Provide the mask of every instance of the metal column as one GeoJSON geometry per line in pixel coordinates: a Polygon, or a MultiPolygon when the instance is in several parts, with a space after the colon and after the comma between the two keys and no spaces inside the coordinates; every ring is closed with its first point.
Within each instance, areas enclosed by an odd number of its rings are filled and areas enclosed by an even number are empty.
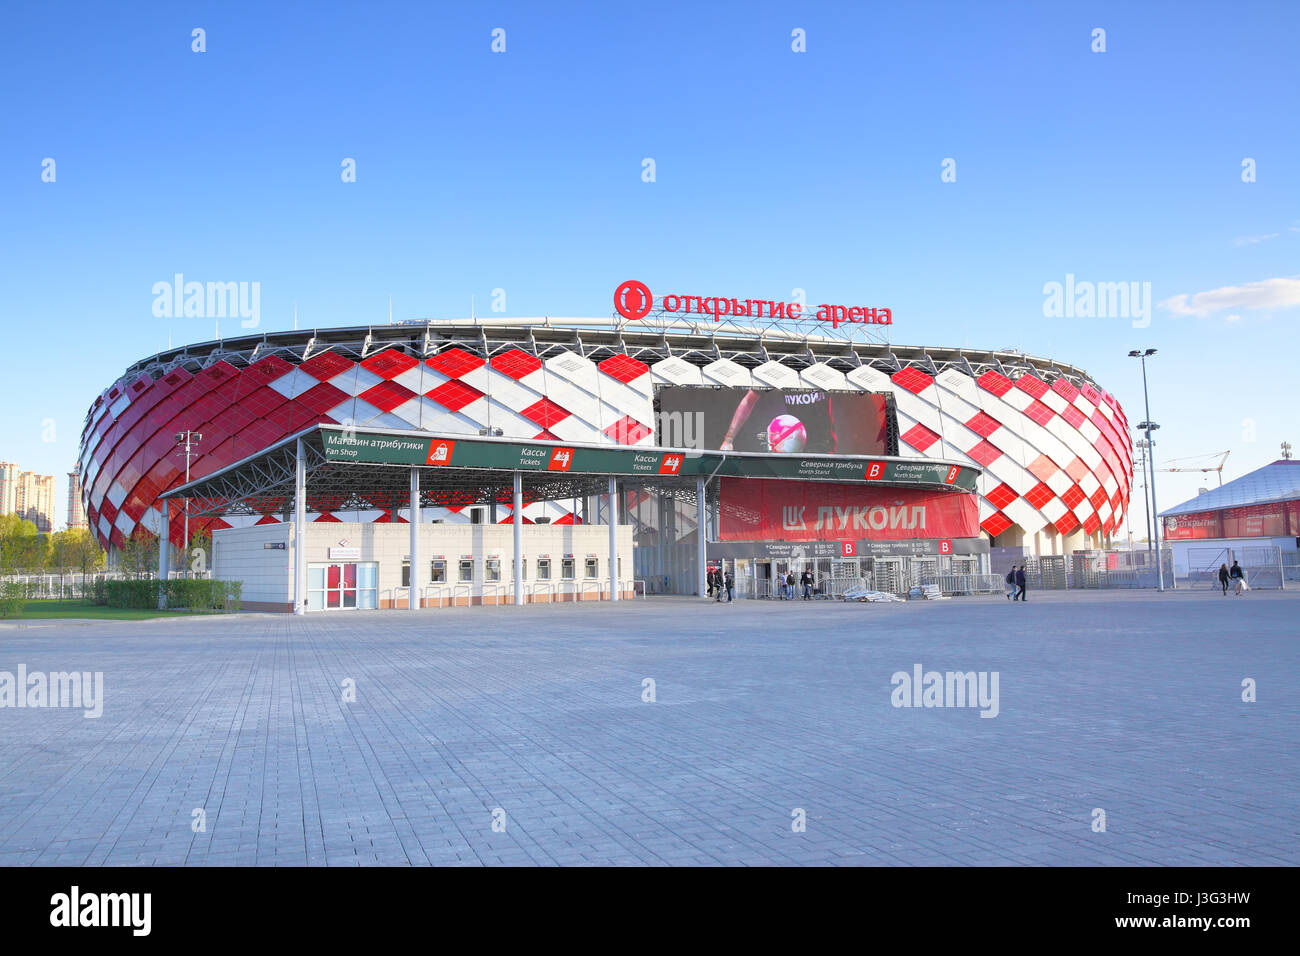
{"type": "Polygon", "coordinates": [[[523,584],[524,577],[522,543],[523,515],[522,474],[517,469],[513,474],[512,518],[513,534],[513,555],[514,605],[522,605],[525,599],[523,584]]]}
{"type": "Polygon", "coordinates": [[[410,470],[410,539],[409,610],[418,610],[420,606],[418,567],[420,567],[419,554],[420,510],[420,469],[413,466],[410,470]]]}
{"type": "Polygon", "coordinates": [[[701,596],[706,596],[707,592],[706,574],[707,566],[706,548],[707,526],[707,509],[704,477],[697,477],[697,593],[701,596]]]}
{"type": "Polygon", "coordinates": [[[609,547],[609,574],[611,594],[611,601],[619,600],[618,585],[618,549],[617,545],[618,511],[617,503],[618,499],[617,480],[611,476],[608,480],[607,507],[608,541],[609,547]]]}
{"type": "Polygon", "coordinates": [[[296,443],[295,487],[294,498],[294,556],[293,561],[294,593],[294,613],[300,615],[305,614],[306,606],[306,564],[304,552],[305,540],[306,505],[305,486],[305,464],[303,440],[299,438],[296,443]]]}
{"type": "Polygon", "coordinates": [[[167,498],[160,502],[158,510],[159,518],[159,530],[158,541],[159,545],[158,574],[159,587],[158,592],[158,610],[164,610],[167,606],[166,601],[165,582],[168,578],[170,550],[168,514],[170,510],[170,502],[167,498]]]}

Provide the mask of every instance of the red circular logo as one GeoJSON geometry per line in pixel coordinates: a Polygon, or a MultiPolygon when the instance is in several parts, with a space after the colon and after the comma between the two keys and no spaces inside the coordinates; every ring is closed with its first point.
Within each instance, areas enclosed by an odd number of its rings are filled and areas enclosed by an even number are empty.
{"type": "Polygon", "coordinates": [[[634,280],[627,280],[617,287],[614,296],[615,309],[624,317],[629,320],[640,320],[648,314],[652,306],[652,295],[649,289],[644,283],[634,280]]]}

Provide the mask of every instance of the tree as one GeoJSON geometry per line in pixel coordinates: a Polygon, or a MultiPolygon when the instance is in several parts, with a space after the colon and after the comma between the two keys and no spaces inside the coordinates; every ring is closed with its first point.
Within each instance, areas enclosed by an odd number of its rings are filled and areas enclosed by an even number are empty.
{"type": "Polygon", "coordinates": [[[132,534],[119,554],[119,567],[125,572],[139,578],[158,567],[159,538],[141,525],[137,525],[132,534]]]}
{"type": "Polygon", "coordinates": [[[84,586],[86,576],[90,571],[99,569],[104,563],[104,554],[93,534],[87,529],[68,529],[51,536],[49,556],[47,568],[60,575],[60,593],[62,589],[64,575],[80,570],[84,586]]]}
{"type": "MultiPolygon", "coordinates": [[[[36,526],[33,522],[25,520],[14,514],[0,515],[0,570],[10,573],[34,568],[31,562],[41,556],[41,539],[36,526]]],[[[39,560],[35,567],[40,568],[39,560]]]]}

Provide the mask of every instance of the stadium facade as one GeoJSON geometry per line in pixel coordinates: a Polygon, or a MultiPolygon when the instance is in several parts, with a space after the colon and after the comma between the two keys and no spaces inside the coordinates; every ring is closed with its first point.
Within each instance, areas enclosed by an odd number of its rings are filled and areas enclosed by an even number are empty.
{"type": "MultiPolygon", "coordinates": [[[[176,436],[187,431],[202,434],[188,460],[191,483],[221,473],[314,426],[592,446],[736,448],[748,440],[773,453],[824,453],[953,463],[976,472],[972,533],[989,546],[1046,555],[1107,546],[1128,510],[1132,468],[1130,430],[1119,402],[1079,368],[1018,353],[868,343],[830,327],[759,327],[659,315],[657,322],[599,318],[437,320],[253,335],[172,349],[138,361],[106,388],[87,411],[79,459],[87,521],[112,555],[140,528],[165,531],[174,546],[182,545],[185,516],[180,506],[159,510],[163,497],[186,483],[186,455],[176,436]]],[[[509,496],[488,501],[445,489],[422,499],[420,522],[467,524],[511,521],[509,496]]],[[[271,525],[288,518],[283,497],[190,511],[190,532],[271,525]]],[[[313,502],[314,522],[388,523],[407,520],[410,509],[373,506],[378,499],[343,491],[313,502]]],[[[681,538],[694,532],[688,511],[667,509],[632,487],[621,505],[637,524],[681,538]]],[[[575,526],[597,518],[598,500],[551,498],[526,501],[523,521],[575,526]]],[[[709,535],[714,542],[746,538],[723,513],[709,535]]],[[[863,519],[860,539],[887,537],[863,519]]],[[[808,508],[846,507],[809,497],[808,508]]]]}

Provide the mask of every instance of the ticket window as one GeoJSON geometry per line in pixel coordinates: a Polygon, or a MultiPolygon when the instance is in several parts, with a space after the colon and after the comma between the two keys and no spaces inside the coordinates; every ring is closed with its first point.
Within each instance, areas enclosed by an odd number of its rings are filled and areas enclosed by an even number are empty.
{"type": "Polygon", "coordinates": [[[473,559],[461,559],[458,565],[458,580],[461,582],[473,582],[473,559]]]}
{"type": "Polygon", "coordinates": [[[494,559],[485,560],[485,580],[489,582],[499,582],[501,579],[501,564],[500,559],[494,559]]]}
{"type": "Polygon", "coordinates": [[[447,577],[446,561],[441,559],[435,559],[431,561],[430,578],[430,582],[434,584],[439,584],[446,583],[447,577]]]}
{"type": "Polygon", "coordinates": [[[549,581],[551,578],[551,560],[548,558],[539,558],[537,561],[537,580],[544,581],[549,581]]]}
{"type": "Polygon", "coordinates": [[[575,559],[571,558],[564,558],[561,565],[562,579],[567,580],[574,580],[576,576],[576,566],[575,559]]]}
{"type": "Polygon", "coordinates": [[[585,559],[584,572],[586,579],[594,579],[598,577],[598,559],[589,557],[585,559]]]}
{"type": "Polygon", "coordinates": [[[401,572],[401,588],[409,588],[411,583],[410,580],[410,562],[409,559],[402,561],[401,572]]]}

